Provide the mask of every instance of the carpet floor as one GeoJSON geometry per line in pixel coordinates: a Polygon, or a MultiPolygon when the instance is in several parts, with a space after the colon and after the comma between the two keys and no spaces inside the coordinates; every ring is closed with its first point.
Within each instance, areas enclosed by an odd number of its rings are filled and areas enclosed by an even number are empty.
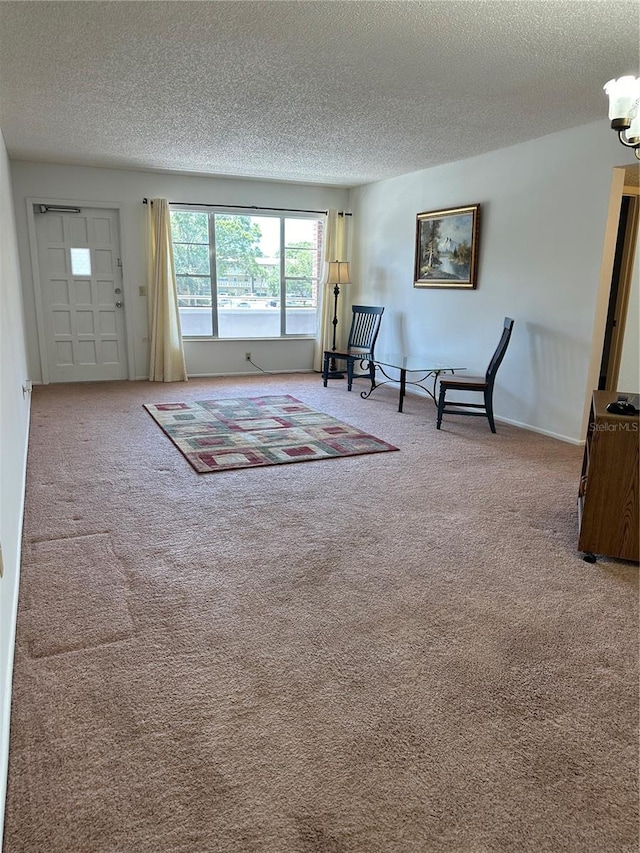
{"type": "Polygon", "coordinates": [[[325,389],[315,374],[190,381],[180,386],[131,382],[37,387],[33,393],[21,588],[19,604],[4,853],[547,853],[635,853],[638,848],[638,566],[605,558],[590,566],[577,553],[576,497],[582,449],[500,423],[494,436],[483,419],[447,419],[437,432],[433,402],[410,395],[397,413],[397,390],[382,388],[366,401],[337,381],[325,389]],[[142,403],[287,394],[400,448],[400,452],[355,456],[324,462],[224,471],[214,477],[200,477],[161,434],[142,403]]]}

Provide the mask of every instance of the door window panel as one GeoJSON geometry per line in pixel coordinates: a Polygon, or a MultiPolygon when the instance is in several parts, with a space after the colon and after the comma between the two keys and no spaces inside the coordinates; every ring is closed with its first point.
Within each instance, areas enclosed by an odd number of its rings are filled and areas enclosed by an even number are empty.
{"type": "Polygon", "coordinates": [[[90,249],[86,248],[70,248],[71,266],[72,275],[77,276],[91,276],[91,264],[90,249]]]}

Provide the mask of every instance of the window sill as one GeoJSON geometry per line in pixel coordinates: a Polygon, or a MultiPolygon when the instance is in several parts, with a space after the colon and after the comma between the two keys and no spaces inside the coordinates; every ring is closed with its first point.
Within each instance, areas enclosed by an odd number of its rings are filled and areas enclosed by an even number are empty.
{"type": "Polygon", "coordinates": [[[243,342],[251,342],[255,341],[264,342],[277,342],[307,340],[315,340],[315,335],[290,335],[278,337],[237,337],[227,338],[215,337],[193,336],[183,336],[183,341],[188,342],[218,342],[222,343],[243,342]]]}

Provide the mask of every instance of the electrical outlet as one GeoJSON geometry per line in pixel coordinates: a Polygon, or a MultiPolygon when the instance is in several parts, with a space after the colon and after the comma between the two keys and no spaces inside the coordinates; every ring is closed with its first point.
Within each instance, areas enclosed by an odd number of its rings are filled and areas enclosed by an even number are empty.
{"type": "Polygon", "coordinates": [[[251,360],[251,352],[245,352],[245,360],[250,362],[251,360]]]}

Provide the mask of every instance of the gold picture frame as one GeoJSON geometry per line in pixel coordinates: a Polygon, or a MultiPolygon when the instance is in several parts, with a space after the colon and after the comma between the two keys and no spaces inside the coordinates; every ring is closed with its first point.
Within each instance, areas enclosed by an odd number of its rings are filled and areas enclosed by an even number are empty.
{"type": "Polygon", "coordinates": [[[446,288],[475,289],[477,285],[477,267],[479,232],[480,203],[462,207],[417,213],[414,279],[414,288],[446,288]]]}

